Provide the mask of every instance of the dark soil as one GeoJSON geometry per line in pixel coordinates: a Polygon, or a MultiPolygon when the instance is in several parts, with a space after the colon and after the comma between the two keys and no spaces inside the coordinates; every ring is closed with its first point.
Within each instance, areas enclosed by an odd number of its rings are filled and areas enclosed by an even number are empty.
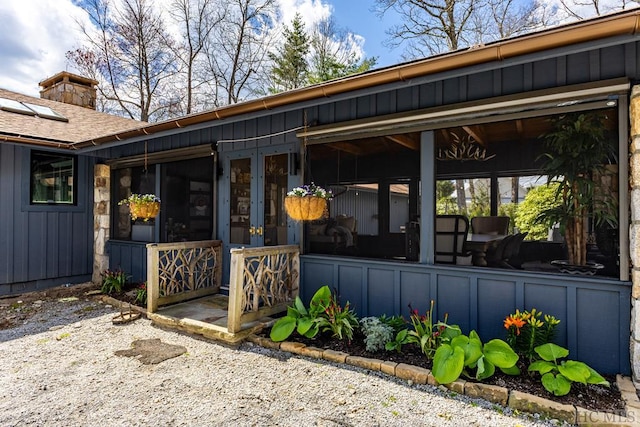
{"type": "MultiPolygon", "coordinates": [[[[603,375],[611,384],[609,388],[602,386],[574,383],[569,394],[565,396],[557,397],[550,393],[542,386],[539,376],[530,376],[527,372],[526,366],[520,366],[522,374],[518,376],[511,376],[498,372],[492,377],[482,383],[496,385],[510,389],[528,393],[564,404],[579,406],[594,411],[619,413],[624,410],[625,406],[615,382],[615,376],[603,375]]],[[[432,364],[422,353],[417,346],[410,344],[403,346],[401,353],[394,351],[390,352],[384,351],[372,353],[367,351],[364,343],[363,336],[356,334],[353,341],[349,343],[325,336],[318,336],[312,339],[292,335],[289,340],[300,342],[310,346],[344,352],[354,356],[359,356],[408,364],[415,366],[431,369],[432,364]]],[[[269,331],[264,334],[268,337],[269,331]]]]}

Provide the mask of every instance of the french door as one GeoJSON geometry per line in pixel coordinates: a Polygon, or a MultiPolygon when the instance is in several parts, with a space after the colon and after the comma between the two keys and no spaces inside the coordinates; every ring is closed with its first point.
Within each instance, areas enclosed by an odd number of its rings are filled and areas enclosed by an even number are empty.
{"type": "MultiPolygon", "coordinates": [[[[284,199],[290,186],[290,159],[294,148],[293,144],[284,146],[270,147],[226,152],[220,153],[223,167],[223,176],[220,183],[221,194],[219,231],[224,244],[226,257],[232,248],[283,245],[289,242],[290,229],[288,218],[284,209],[284,199]]],[[[224,264],[228,270],[228,257],[224,264]]],[[[225,280],[229,279],[225,271],[225,280]]]]}

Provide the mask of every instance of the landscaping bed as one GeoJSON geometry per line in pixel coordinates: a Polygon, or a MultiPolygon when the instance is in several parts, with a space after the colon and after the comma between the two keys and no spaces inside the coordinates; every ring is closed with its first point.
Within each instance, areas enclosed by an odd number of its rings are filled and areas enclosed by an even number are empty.
{"type": "MultiPolygon", "coordinates": [[[[526,374],[526,367],[520,366],[522,375],[512,376],[498,372],[492,377],[482,383],[500,386],[508,389],[524,392],[563,404],[572,405],[599,412],[622,413],[625,408],[625,403],[615,383],[615,376],[603,375],[611,384],[610,388],[593,385],[573,384],[571,392],[564,396],[555,396],[544,389],[539,378],[526,374]]],[[[402,352],[390,351],[384,351],[372,353],[367,351],[364,342],[363,334],[356,333],[353,340],[349,343],[321,334],[312,339],[293,334],[288,340],[323,349],[343,352],[353,356],[358,356],[416,366],[428,369],[432,369],[432,364],[417,347],[409,345],[403,347],[402,352]]],[[[262,336],[269,338],[269,331],[265,331],[262,336]]],[[[473,379],[463,378],[468,381],[473,381],[473,379]]]]}

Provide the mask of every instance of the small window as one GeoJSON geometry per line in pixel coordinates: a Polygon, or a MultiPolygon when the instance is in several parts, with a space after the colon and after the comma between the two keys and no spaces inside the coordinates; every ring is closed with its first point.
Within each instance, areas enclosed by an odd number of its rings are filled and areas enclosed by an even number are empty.
{"type": "Polygon", "coordinates": [[[31,204],[59,204],[72,205],[76,203],[74,188],[76,187],[76,160],[75,156],[65,155],[54,153],[36,152],[32,152],[31,157],[31,204]]]}

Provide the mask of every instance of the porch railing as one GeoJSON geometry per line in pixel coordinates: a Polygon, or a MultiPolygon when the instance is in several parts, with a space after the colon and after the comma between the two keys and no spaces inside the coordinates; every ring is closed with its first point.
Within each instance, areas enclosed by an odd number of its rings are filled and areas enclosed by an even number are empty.
{"type": "Polygon", "coordinates": [[[218,240],[172,243],[151,243],[146,245],[147,251],[147,310],[152,313],[157,311],[159,306],[175,303],[219,292],[222,279],[222,242],[218,240]]]}
{"type": "Polygon", "coordinates": [[[231,254],[228,323],[227,329],[231,333],[240,332],[242,324],[285,310],[299,293],[300,271],[299,246],[294,245],[285,245],[281,246],[232,249],[231,254]]]}

